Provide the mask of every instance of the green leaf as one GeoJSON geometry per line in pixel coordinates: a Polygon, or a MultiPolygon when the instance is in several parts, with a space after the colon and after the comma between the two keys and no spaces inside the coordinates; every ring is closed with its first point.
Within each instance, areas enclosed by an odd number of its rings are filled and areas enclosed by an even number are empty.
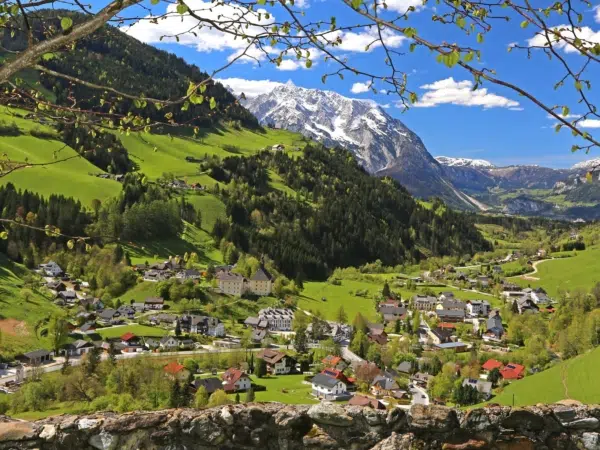
{"type": "Polygon", "coordinates": [[[1,232],[0,233],[0,239],[5,240],[8,238],[8,233],[7,231],[3,231],[1,232]]]}
{"type": "Polygon", "coordinates": [[[461,16],[457,18],[456,23],[460,28],[464,28],[466,24],[466,21],[464,17],[461,16]]]}
{"type": "Polygon", "coordinates": [[[151,0],[151,4],[153,5],[157,5],[160,1],[161,0],[151,0]]]}
{"type": "Polygon", "coordinates": [[[575,81],[575,87],[577,90],[581,90],[582,88],[581,82],[579,81],[575,81]]]}
{"type": "Polygon", "coordinates": [[[188,8],[185,4],[181,3],[179,3],[176,9],[177,13],[181,14],[185,14],[188,10],[188,8]]]}
{"type": "Polygon", "coordinates": [[[473,60],[474,56],[474,52],[472,51],[471,51],[464,55],[464,60],[465,62],[469,62],[473,60]]]}
{"type": "Polygon", "coordinates": [[[479,33],[477,33],[476,39],[478,43],[483,43],[484,39],[483,34],[479,33]]]}
{"type": "Polygon", "coordinates": [[[418,97],[416,93],[412,92],[411,92],[409,96],[410,100],[410,102],[414,104],[415,103],[418,101],[418,97]]]}
{"type": "Polygon", "coordinates": [[[310,59],[307,59],[306,62],[306,68],[309,69],[311,68],[313,63],[312,62],[310,59]]]}
{"type": "Polygon", "coordinates": [[[529,23],[529,21],[525,20],[521,22],[520,27],[524,29],[528,27],[529,23]]]}
{"type": "Polygon", "coordinates": [[[146,185],[147,183],[147,178],[145,175],[143,178],[142,176],[141,183],[142,185],[146,185]]]}
{"type": "Polygon", "coordinates": [[[217,103],[214,97],[211,97],[209,105],[211,110],[216,108],[217,104],[217,103]]]}
{"type": "Polygon", "coordinates": [[[266,4],[266,0],[257,0],[257,4],[260,5],[264,5],[266,4]]]}
{"type": "Polygon", "coordinates": [[[562,114],[564,117],[568,116],[570,111],[568,107],[566,106],[564,106],[562,110],[562,114]]]}
{"type": "Polygon", "coordinates": [[[352,0],[351,2],[352,8],[357,9],[362,5],[363,1],[364,0],[352,0]]]}
{"type": "Polygon", "coordinates": [[[69,17],[63,17],[61,20],[60,25],[61,23],[61,28],[65,31],[69,31],[72,27],[73,26],[73,22],[71,18],[69,17]]]}
{"type": "Polygon", "coordinates": [[[72,239],[68,241],[67,244],[68,249],[72,250],[73,249],[75,244],[73,240],[72,239]]]}
{"type": "Polygon", "coordinates": [[[417,31],[416,29],[411,27],[408,27],[404,29],[404,35],[410,38],[414,37],[417,33],[417,31]]]}
{"type": "Polygon", "coordinates": [[[414,52],[415,49],[417,45],[418,44],[414,42],[410,44],[409,49],[410,52],[414,52]]]}
{"type": "Polygon", "coordinates": [[[50,52],[51,53],[45,53],[42,57],[43,60],[45,61],[49,61],[57,57],[58,56],[54,53],[50,52]]]}
{"type": "Polygon", "coordinates": [[[86,252],[90,252],[92,249],[91,245],[90,244],[86,244],[85,247],[86,252]]]}

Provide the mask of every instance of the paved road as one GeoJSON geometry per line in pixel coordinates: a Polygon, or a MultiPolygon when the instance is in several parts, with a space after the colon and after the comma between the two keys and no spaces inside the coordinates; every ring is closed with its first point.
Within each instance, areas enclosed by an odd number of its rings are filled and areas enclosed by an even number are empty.
{"type": "MultiPolygon", "coordinates": [[[[139,357],[158,357],[181,356],[189,356],[212,353],[227,353],[239,351],[244,351],[244,349],[224,349],[211,347],[197,350],[184,351],[178,352],[167,352],[155,353],[145,352],[116,355],[116,359],[129,359],[139,357]]],[[[61,369],[64,363],[64,357],[57,357],[53,363],[45,365],[41,367],[44,373],[48,373],[57,371],[61,369]]],[[[11,381],[15,381],[15,374],[0,377],[0,385],[3,385],[11,381]]],[[[84,358],[80,358],[70,357],[70,366],[77,366],[81,364],[84,358]]],[[[26,376],[33,369],[26,367],[25,372],[26,376]]],[[[248,351],[256,352],[262,350],[259,348],[257,349],[249,349],[248,351]]],[[[104,360],[108,358],[108,355],[104,354],[100,357],[104,360]]]]}
{"type": "Polygon", "coordinates": [[[413,397],[412,400],[411,405],[420,404],[425,405],[429,405],[429,398],[427,392],[423,389],[417,386],[418,385],[414,385],[412,386],[414,387],[409,389],[413,397]]]}

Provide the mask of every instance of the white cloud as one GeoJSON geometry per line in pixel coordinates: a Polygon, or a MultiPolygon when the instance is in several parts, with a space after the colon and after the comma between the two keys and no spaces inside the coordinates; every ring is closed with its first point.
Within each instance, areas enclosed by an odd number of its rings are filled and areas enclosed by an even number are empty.
{"type": "Polygon", "coordinates": [[[597,6],[595,9],[595,18],[596,22],[600,23],[600,6],[597,6]]]}
{"type": "MultiPolygon", "coordinates": [[[[268,80],[248,80],[240,78],[227,78],[216,80],[233,91],[235,95],[241,95],[243,92],[248,99],[266,93],[271,92],[274,88],[283,84],[280,82],[268,80]]],[[[292,83],[290,80],[288,83],[292,83]]]]}
{"type": "MultiPolygon", "coordinates": [[[[565,41],[565,39],[571,41],[577,38],[583,41],[585,46],[589,46],[589,43],[600,43],[600,31],[596,32],[589,27],[573,27],[570,25],[562,25],[552,28],[560,33],[563,39],[557,40],[555,36],[550,34],[548,36],[554,48],[563,49],[568,53],[574,53],[579,51],[565,41]]],[[[530,46],[544,47],[548,45],[546,37],[544,34],[536,33],[537,34],[526,42],[530,46]]]]}
{"type": "MultiPolygon", "coordinates": [[[[370,52],[382,45],[379,35],[376,28],[372,27],[366,31],[358,32],[342,32],[338,30],[333,31],[323,34],[321,40],[329,49],[337,49],[350,52],[356,52],[365,53],[370,52]],[[338,37],[341,39],[341,43],[337,44],[338,37]],[[334,47],[331,43],[337,43],[334,47]]],[[[386,46],[390,48],[399,48],[407,38],[384,28],[381,32],[381,37],[386,46]]]]}
{"type": "MultiPolygon", "coordinates": [[[[207,52],[229,50],[235,50],[234,54],[238,55],[248,46],[248,42],[233,35],[219,31],[212,27],[205,26],[198,28],[198,20],[187,14],[180,15],[176,12],[177,4],[169,4],[167,8],[167,16],[163,19],[155,19],[157,23],[151,23],[154,18],[150,15],[130,26],[123,26],[121,30],[143,42],[151,44],[161,42],[178,43],[184,45],[194,47],[200,52],[207,52]],[[173,36],[179,35],[179,41],[173,36]]],[[[251,12],[241,6],[227,5],[196,0],[187,0],[187,4],[195,14],[203,18],[224,24],[228,20],[235,20],[249,24],[248,29],[244,25],[241,29],[248,37],[253,37],[263,32],[262,26],[271,24],[274,20],[273,15],[268,19],[264,18],[266,10],[261,9],[251,12]],[[262,13],[260,19],[258,13],[262,13]]],[[[249,51],[258,59],[264,59],[264,55],[256,47],[249,51]]],[[[238,31],[233,27],[231,31],[238,31]]],[[[228,25],[232,27],[240,25],[228,25]]]]}
{"type": "Polygon", "coordinates": [[[585,119],[577,123],[578,127],[585,128],[600,128],[600,120],[596,119],[585,119]]]}
{"type": "Polygon", "coordinates": [[[519,107],[519,103],[504,97],[491,93],[485,88],[480,88],[474,91],[472,90],[473,82],[468,80],[456,81],[452,77],[421,86],[421,88],[427,90],[421,97],[419,101],[413,106],[420,107],[434,107],[443,104],[451,104],[465,106],[481,106],[487,109],[496,107],[507,108],[515,108],[519,107]]]}
{"type": "Polygon", "coordinates": [[[388,10],[399,12],[403,14],[407,12],[409,7],[413,6],[417,12],[418,11],[424,8],[423,1],[421,0],[387,0],[386,3],[388,10]]]}
{"type": "Polygon", "coordinates": [[[356,94],[361,93],[368,92],[370,89],[371,83],[367,82],[362,83],[358,82],[353,84],[351,88],[351,92],[356,94]]]}
{"type": "Polygon", "coordinates": [[[508,109],[512,111],[522,111],[525,109],[522,107],[509,107],[508,109]]]}

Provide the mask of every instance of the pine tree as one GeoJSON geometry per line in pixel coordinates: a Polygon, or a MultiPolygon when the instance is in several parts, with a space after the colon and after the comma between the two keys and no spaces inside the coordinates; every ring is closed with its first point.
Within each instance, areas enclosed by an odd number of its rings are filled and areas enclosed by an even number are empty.
{"type": "Polygon", "coordinates": [[[181,392],[179,382],[176,380],[174,380],[171,386],[171,388],[169,400],[169,406],[172,408],[176,408],[180,406],[181,396],[181,392]]]}
{"type": "Polygon", "coordinates": [[[88,376],[94,375],[97,369],[101,359],[100,356],[100,349],[94,346],[91,351],[87,355],[86,360],[84,364],[85,371],[88,376]]]}
{"type": "Polygon", "coordinates": [[[257,377],[261,378],[267,375],[267,365],[263,358],[259,358],[256,365],[256,373],[257,377]]]}
{"type": "Polygon", "coordinates": [[[294,346],[295,350],[299,353],[306,353],[307,349],[306,327],[301,327],[296,330],[296,331],[294,339],[294,346]]]}
{"type": "Polygon", "coordinates": [[[357,313],[352,323],[354,330],[355,334],[356,333],[360,331],[365,332],[368,330],[367,323],[365,319],[360,312],[358,313],[357,313]]]}
{"type": "Polygon", "coordinates": [[[340,305],[340,306],[336,313],[336,321],[339,323],[346,323],[348,319],[347,313],[346,313],[344,308],[343,305],[340,305]]]}
{"type": "Polygon", "coordinates": [[[240,403],[240,396],[239,392],[237,392],[235,398],[235,403],[238,404],[240,403]]]}
{"type": "Polygon", "coordinates": [[[246,395],[245,402],[248,403],[254,402],[255,398],[255,394],[253,388],[250,388],[246,393],[246,395]]]}
{"type": "Polygon", "coordinates": [[[179,320],[177,320],[176,323],[175,330],[175,334],[177,337],[181,336],[182,330],[181,331],[181,326],[179,320]]]}
{"type": "Polygon", "coordinates": [[[518,305],[516,300],[514,300],[512,304],[511,310],[513,314],[519,314],[519,310],[518,305]]]}
{"type": "Polygon", "coordinates": [[[382,291],[382,295],[387,298],[390,297],[391,293],[391,291],[388,283],[387,280],[384,284],[382,291]]]}

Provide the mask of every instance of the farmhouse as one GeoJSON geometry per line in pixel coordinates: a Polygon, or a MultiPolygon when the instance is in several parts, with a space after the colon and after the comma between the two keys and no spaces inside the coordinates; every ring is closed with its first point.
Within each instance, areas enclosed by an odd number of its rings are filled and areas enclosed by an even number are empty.
{"type": "Polygon", "coordinates": [[[250,389],[252,386],[250,379],[246,373],[238,369],[230,368],[222,374],[223,386],[224,390],[227,392],[244,391],[250,389]]]}
{"type": "Polygon", "coordinates": [[[368,407],[379,410],[384,410],[387,408],[377,399],[358,394],[356,394],[348,401],[348,405],[359,406],[364,407],[368,407]]]}
{"type": "Polygon", "coordinates": [[[413,308],[418,311],[432,311],[436,308],[437,299],[432,296],[420,295],[416,295],[412,297],[413,304],[413,308]]]}
{"type": "Polygon", "coordinates": [[[195,269],[185,269],[180,271],[176,274],[176,278],[178,279],[185,280],[195,280],[200,279],[201,275],[199,271],[195,269]]]}
{"type": "Polygon", "coordinates": [[[179,342],[175,337],[171,336],[164,336],[159,342],[159,344],[160,348],[168,350],[175,350],[179,348],[179,342]]]}
{"type": "Polygon", "coordinates": [[[270,295],[272,290],[272,277],[268,271],[261,265],[254,275],[250,278],[249,283],[248,289],[251,293],[255,295],[266,296],[270,295]]]}
{"type": "Polygon", "coordinates": [[[57,263],[53,261],[49,261],[48,263],[42,264],[39,266],[42,272],[43,272],[48,276],[53,277],[57,277],[62,275],[63,274],[63,270],[62,269],[57,263]]]}
{"type": "Polygon", "coordinates": [[[149,297],[144,300],[144,301],[146,308],[153,310],[162,310],[164,306],[164,299],[161,297],[149,297]]]}
{"type": "Polygon", "coordinates": [[[209,395],[213,393],[217,390],[223,390],[223,385],[221,380],[215,377],[209,377],[207,378],[195,378],[191,384],[194,390],[198,390],[200,387],[204,387],[206,391],[209,395]]]}
{"type": "Polygon", "coordinates": [[[246,279],[242,275],[235,273],[222,271],[224,272],[217,273],[217,277],[220,293],[236,296],[241,296],[245,293],[246,279]]]}
{"type": "Polygon", "coordinates": [[[484,316],[488,316],[490,311],[491,307],[490,303],[484,300],[470,300],[472,301],[467,301],[466,305],[467,313],[472,317],[484,316]]]}

